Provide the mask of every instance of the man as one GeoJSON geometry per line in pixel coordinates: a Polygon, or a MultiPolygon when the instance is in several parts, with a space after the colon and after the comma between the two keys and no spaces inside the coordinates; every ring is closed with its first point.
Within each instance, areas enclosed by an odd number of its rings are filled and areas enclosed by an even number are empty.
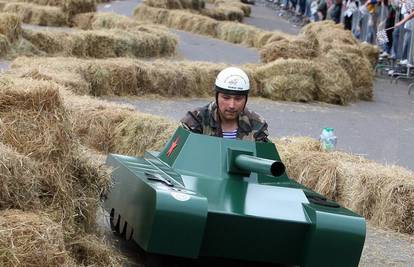
{"type": "Polygon", "coordinates": [[[214,101],[205,106],[192,111],[187,112],[186,116],[181,121],[182,126],[192,132],[231,139],[236,139],[265,142],[269,142],[268,138],[267,123],[257,114],[248,110],[246,107],[250,85],[249,79],[247,75],[243,70],[234,67],[230,67],[221,71],[218,75],[215,82],[215,89],[216,93],[214,101]]]}

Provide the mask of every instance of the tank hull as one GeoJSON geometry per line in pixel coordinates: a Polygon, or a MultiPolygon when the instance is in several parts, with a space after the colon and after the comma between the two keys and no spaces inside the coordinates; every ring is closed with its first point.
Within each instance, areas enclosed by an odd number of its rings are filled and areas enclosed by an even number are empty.
{"type": "Polygon", "coordinates": [[[114,169],[112,174],[114,185],[107,197],[105,207],[118,224],[118,231],[130,233],[133,240],[146,252],[187,258],[212,257],[305,266],[358,266],[365,239],[365,222],[364,218],[344,208],[288,178],[286,174],[277,178],[255,173],[245,174],[229,172],[227,159],[229,149],[247,152],[251,155],[273,160],[281,160],[273,144],[262,144],[250,142],[226,140],[194,134],[179,128],[175,134],[161,152],[146,153],[144,157],[130,157],[119,155],[109,155],[106,164],[114,169]],[[215,158],[203,165],[203,158],[195,152],[204,149],[211,153],[212,148],[217,148],[215,158]]]}

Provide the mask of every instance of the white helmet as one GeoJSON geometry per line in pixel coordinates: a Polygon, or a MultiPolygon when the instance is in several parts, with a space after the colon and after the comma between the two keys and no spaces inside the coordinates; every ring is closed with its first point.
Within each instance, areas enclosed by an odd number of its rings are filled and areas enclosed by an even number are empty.
{"type": "Polygon", "coordinates": [[[221,71],[218,75],[215,82],[215,88],[217,92],[221,92],[223,93],[230,94],[247,95],[250,88],[250,84],[249,79],[247,75],[244,71],[239,68],[233,67],[228,67],[221,71]]]}

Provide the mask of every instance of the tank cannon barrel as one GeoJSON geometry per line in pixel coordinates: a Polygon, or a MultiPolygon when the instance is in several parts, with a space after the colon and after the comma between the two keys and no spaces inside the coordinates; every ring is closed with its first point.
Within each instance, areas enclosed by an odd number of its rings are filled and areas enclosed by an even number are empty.
{"type": "Polygon", "coordinates": [[[243,154],[236,156],[234,160],[236,167],[244,171],[250,172],[254,172],[269,175],[277,176],[281,176],[285,171],[285,167],[283,163],[279,161],[271,160],[257,157],[243,154]]]}

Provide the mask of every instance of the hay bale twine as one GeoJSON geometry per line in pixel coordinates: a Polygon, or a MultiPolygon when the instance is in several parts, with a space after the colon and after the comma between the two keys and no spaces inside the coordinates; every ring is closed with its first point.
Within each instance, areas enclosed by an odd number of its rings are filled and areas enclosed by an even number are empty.
{"type": "Polygon", "coordinates": [[[19,17],[17,15],[9,13],[0,13],[0,34],[6,36],[8,40],[12,43],[19,39],[21,35],[22,31],[21,25],[21,21],[19,17]]]}
{"type": "Polygon", "coordinates": [[[69,257],[65,247],[61,225],[54,222],[44,215],[39,215],[34,213],[15,210],[5,210],[0,212],[0,248],[2,252],[0,255],[0,266],[58,266],[74,264],[69,257]]]}

